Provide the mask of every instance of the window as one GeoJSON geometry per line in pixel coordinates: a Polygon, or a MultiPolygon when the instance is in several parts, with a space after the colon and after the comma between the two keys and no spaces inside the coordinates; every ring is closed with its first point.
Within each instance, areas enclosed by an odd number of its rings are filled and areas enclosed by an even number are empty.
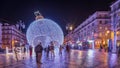
{"type": "Polygon", "coordinates": [[[8,32],[11,33],[11,31],[8,32]]]}
{"type": "Polygon", "coordinates": [[[83,32],[83,30],[80,31],[83,32]]]}
{"type": "Polygon", "coordinates": [[[92,23],[92,26],[94,26],[94,23],[92,23]]]}
{"type": "Polygon", "coordinates": [[[86,29],[87,28],[83,29],[86,30],[86,29]]]}
{"type": "Polygon", "coordinates": [[[84,34],[84,38],[86,35],[86,31],[84,34]]]}
{"type": "Polygon", "coordinates": [[[6,29],[8,29],[7,25],[5,28],[6,29]]]}
{"type": "Polygon", "coordinates": [[[7,38],[7,35],[4,35],[4,38],[7,38]]]}
{"type": "Polygon", "coordinates": [[[102,33],[99,33],[99,36],[102,36],[102,33]]]}
{"type": "Polygon", "coordinates": [[[96,33],[96,30],[94,28],[94,33],[96,33]]]}
{"type": "Polygon", "coordinates": [[[118,8],[120,8],[120,2],[118,5],[118,8]]]}
{"type": "Polygon", "coordinates": [[[3,32],[6,33],[6,31],[3,32]]]}
{"type": "Polygon", "coordinates": [[[93,16],[92,21],[95,19],[93,16]]]}
{"type": "Polygon", "coordinates": [[[4,38],[4,35],[1,37],[4,38]]]}
{"type": "Polygon", "coordinates": [[[82,27],[83,29],[83,26],[82,27]]]}
{"type": "Polygon", "coordinates": [[[102,29],[102,27],[98,27],[101,29],[102,29]]]}
{"type": "Polygon", "coordinates": [[[9,27],[9,29],[12,29],[12,27],[9,27]]]}
{"type": "Polygon", "coordinates": [[[90,32],[88,30],[87,35],[90,35],[90,32]]]}
{"type": "Polygon", "coordinates": [[[106,30],[109,28],[105,27],[105,31],[106,30]]]}
{"type": "Polygon", "coordinates": [[[106,13],[104,16],[104,17],[108,17],[106,13]]]}
{"type": "Polygon", "coordinates": [[[100,18],[103,16],[99,15],[100,18]]]}
{"type": "Polygon", "coordinates": [[[99,21],[99,24],[102,24],[102,21],[99,21]]]}
{"type": "Polygon", "coordinates": [[[7,42],[7,40],[4,40],[5,45],[7,42]]]}
{"type": "Polygon", "coordinates": [[[88,26],[88,30],[90,27],[91,26],[88,26]]]}
{"type": "Polygon", "coordinates": [[[120,27],[120,22],[119,20],[118,26],[120,27]]]}
{"type": "Polygon", "coordinates": [[[8,34],[7,36],[6,34],[6,38],[9,38],[8,34]]]}
{"type": "Polygon", "coordinates": [[[105,24],[109,23],[107,22],[109,21],[105,21],[105,24]]]}

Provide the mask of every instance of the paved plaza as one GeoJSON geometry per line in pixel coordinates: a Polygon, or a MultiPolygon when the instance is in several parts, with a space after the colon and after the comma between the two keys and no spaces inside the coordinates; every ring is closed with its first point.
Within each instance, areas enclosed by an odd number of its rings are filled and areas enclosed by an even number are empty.
{"type": "Polygon", "coordinates": [[[63,51],[63,55],[61,56],[57,53],[59,52],[56,52],[56,56],[54,57],[50,57],[49,55],[49,58],[47,58],[45,52],[43,55],[42,60],[42,64],[36,64],[35,57],[35,55],[32,56],[32,58],[28,57],[30,56],[26,54],[27,57],[25,59],[21,58],[26,55],[19,54],[19,61],[17,62],[15,58],[14,54],[0,54],[0,68],[120,68],[120,58],[118,58],[116,54],[113,54],[104,52],[100,52],[97,50],[89,50],[85,51],[77,50],[71,50],[71,52],[69,56],[66,52],[63,51]]]}

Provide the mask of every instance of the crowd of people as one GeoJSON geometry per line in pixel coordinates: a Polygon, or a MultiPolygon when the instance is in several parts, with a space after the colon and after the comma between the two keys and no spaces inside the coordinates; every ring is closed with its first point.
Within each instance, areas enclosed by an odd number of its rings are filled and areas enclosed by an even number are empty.
{"type": "MultiPolygon", "coordinates": [[[[34,52],[35,52],[36,58],[36,63],[41,64],[42,64],[41,59],[44,52],[46,56],[49,60],[49,58],[54,58],[55,56],[55,46],[53,42],[49,43],[51,44],[49,45],[45,48],[43,48],[42,42],[39,42],[38,46],[37,44],[35,48],[34,47],[34,51],[33,52],[33,47],[31,46],[29,46],[29,55],[31,59],[33,56],[32,57],[33,53],[34,52]]],[[[24,59],[27,57],[26,52],[27,52],[27,48],[25,47],[25,43],[24,46],[23,44],[20,50],[18,47],[15,47],[14,50],[15,57],[18,62],[19,58],[19,53],[21,49],[21,51],[23,60],[24,59]]],[[[59,46],[59,55],[62,56],[63,52],[63,48],[66,52],[67,53],[69,54],[70,52],[70,46],[68,44],[64,46],[62,45],[59,46]]]]}
{"type": "MultiPolygon", "coordinates": [[[[48,59],[50,58],[54,58],[56,54],[55,53],[55,46],[53,42],[50,43],[47,47],[43,48],[42,42],[39,42],[39,44],[35,46],[34,52],[33,49],[32,45],[31,47],[30,45],[28,51],[29,49],[29,56],[32,57],[33,57],[33,51],[34,53],[35,51],[36,59],[36,63],[41,64],[42,64],[41,59],[43,54],[43,52],[48,59]]],[[[24,43],[21,48],[20,50],[18,47],[16,47],[14,48],[14,52],[16,60],[19,61],[19,53],[21,49],[21,51],[23,60],[24,59],[27,57],[26,53],[27,51],[27,49],[24,43]]],[[[65,44],[67,45],[60,45],[59,48],[59,54],[58,52],[59,56],[62,56],[63,54],[63,49],[69,56],[70,54],[70,49],[71,49],[69,44],[65,44]]],[[[103,51],[108,52],[112,52],[113,47],[111,46],[107,47],[109,46],[100,44],[99,52],[100,50],[100,52],[103,51]]],[[[117,48],[117,54],[119,58],[120,56],[120,45],[118,45],[117,48]]]]}
{"type": "MultiPolygon", "coordinates": [[[[47,46],[49,47],[43,48],[41,43],[41,41],[35,48],[36,58],[36,62],[42,64],[41,60],[43,51],[46,51],[43,53],[45,53],[47,58],[51,57],[52,58],[56,57],[55,56],[55,46],[53,42],[52,41],[50,45],[47,46]]],[[[61,45],[60,44],[59,51],[59,55],[62,56],[63,52],[62,54],[63,50],[64,48],[65,50],[69,55],[70,51],[70,47],[71,46],[67,45],[65,47],[61,45]]]]}
{"type": "Polygon", "coordinates": [[[100,46],[99,51],[103,51],[104,50],[106,52],[112,52],[113,47],[112,46],[108,46],[107,44],[104,45],[100,44],[100,46]]]}
{"type": "MultiPolygon", "coordinates": [[[[100,52],[103,51],[108,52],[112,52],[113,48],[112,46],[108,46],[107,44],[105,45],[100,44],[99,52],[100,50],[100,52]]],[[[120,56],[120,45],[116,45],[117,49],[116,47],[116,52],[119,58],[120,56]]]]}

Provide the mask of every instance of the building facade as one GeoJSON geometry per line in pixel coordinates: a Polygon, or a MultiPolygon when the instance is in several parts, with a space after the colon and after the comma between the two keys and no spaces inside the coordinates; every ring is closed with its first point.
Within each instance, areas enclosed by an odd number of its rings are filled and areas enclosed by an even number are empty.
{"type": "Polygon", "coordinates": [[[15,45],[18,44],[20,45],[25,44],[27,43],[25,34],[21,33],[23,32],[21,31],[18,29],[17,29],[15,25],[11,25],[7,23],[3,23],[2,26],[2,47],[4,50],[7,46],[11,51],[15,45]]]}
{"type": "Polygon", "coordinates": [[[120,45],[120,0],[117,0],[117,1],[113,3],[110,7],[111,7],[111,14],[110,12],[111,19],[111,23],[112,29],[111,27],[112,31],[112,35],[113,45],[113,49],[115,53],[116,49],[116,45],[120,45]]]}
{"type": "Polygon", "coordinates": [[[111,12],[107,11],[97,11],[92,15],[88,17],[90,18],[88,18],[73,31],[74,35],[73,38],[74,36],[74,41],[77,42],[78,41],[83,42],[88,41],[90,44],[91,49],[92,47],[97,48],[99,48],[100,44],[105,45],[107,45],[107,40],[111,38],[111,28],[110,17],[109,13],[111,12]]]}
{"type": "Polygon", "coordinates": [[[0,22],[0,49],[2,46],[2,24],[0,22]]]}
{"type": "Polygon", "coordinates": [[[72,44],[74,43],[73,39],[75,39],[73,37],[74,35],[72,31],[68,33],[64,38],[64,44],[69,44],[67,43],[72,44]]]}

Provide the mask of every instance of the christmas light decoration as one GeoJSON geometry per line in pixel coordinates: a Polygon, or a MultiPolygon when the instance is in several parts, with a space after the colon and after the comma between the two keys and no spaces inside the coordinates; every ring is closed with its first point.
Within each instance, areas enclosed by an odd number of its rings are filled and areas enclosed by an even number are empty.
{"type": "Polygon", "coordinates": [[[27,40],[30,45],[35,46],[39,43],[41,42],[43,46],[44,47],[48,47],[46,46],[50,45],[50,42],[53,41],[57,44],[55,45],[59,45],[58,46],[62,44],[63,42],[64,37],[63,32],[59,25],[57,24],[53,21],[49,19],[40,19],[33,21],[30,25],[27,30],[26,37],[27,35],[27,40]]]}

